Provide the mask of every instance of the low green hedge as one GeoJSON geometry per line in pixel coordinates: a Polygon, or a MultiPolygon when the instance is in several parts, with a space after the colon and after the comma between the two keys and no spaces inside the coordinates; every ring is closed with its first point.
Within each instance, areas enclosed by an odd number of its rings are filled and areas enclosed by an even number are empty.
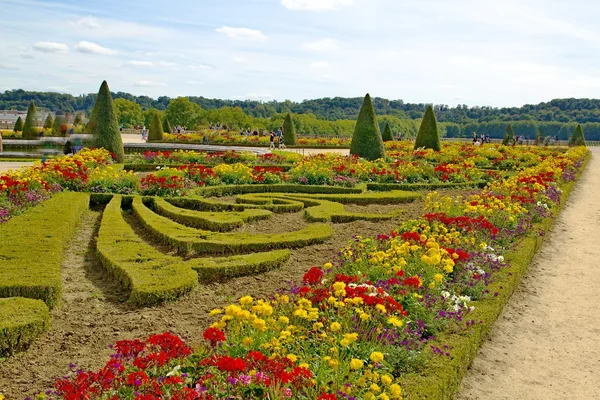
{"type": "MultiPolygon", "coordinates": [[[[469,366],[475,358],[479,348],[486,339],[494,324],[514,292],[518,287],[522,278],[545,237],[538,234],[539,230],[549,231],[555,220],[548,217],[540,223],[536,224],[530,234],[524,238],[517,247],[506,255],[506,259],[510,266],[501,270],[496,276],[495,281],[488,287],[489,293],[499,293],[494,297],[488,297],[474,303],[476,309],[468,315],[469,319],[483,322],[474,325],[466,332],[452,333],[446,332],[438,335],[431,345],[440,347],[448,344],[451,357],[432,356],[426,366],[426,373],[414,373],[403,376],[400,383],[403,389],[404,399],[411,400],[415,399],[450,400],[459,389],[462,380],[469,366]]],[[[561,206],[553,210],[556,216],[568,198],[576,182],[571,182],[562,186],[561,206]]]]}
{"type": "MultiPolygon", "coordinates": [[[[401,204],[413,202],[421,197],[421,195],[417,193],[398,190],[394,190],[387,192],[368,192],[357,194],[311,194],[303,195],[302,198],[327,200],[343,204],[370,205],[371,204],[387,205],[392,204],[401,204]]],[[[294,198],[296,196],[289,196],[290,198],[294,198]]]]}
{"type": "Polygon", "coordinates": [[[69,241],[73,236],[84,211],[88,208],[89,200],[89,194],[79,193],[63,192],[56,194],[50,199],[0,225],[0,235],[4,240],[0,240],[0,298],[11,297],[23,297],[43,300],[50,309],[59,302],[61,296],[62,280],[61,270],[64,251],[69,241]]]}
{"type": "Polygon", "coordinates": [[[204,187],[196,189],[195,193],[201,196],[207,197],[216,196],[224,196],[251,193],[305,193],[334,194],[342,194],[361,193],[362,189],[331,186],[303,185],[297,184],[256,184],[254,185],[235,185],[213,186],[204,187]]]}
{"type": "Polygon", "coordinates": [[[139,306],[149,306],[175,299],[189,291],[197,284],[198,280],[197,274],[188,266],[182,263],[180,258],[165,255],[146,243],[136,234],[128,223],[124,220],[121,209],[121,196],[114,196],[104,211],[97,240],[97,249],[103,264],[110,274],[121,282],[130,291],[129,302],[139,306]]]}
{"type": "Polygon", "coordinates": [[[238,204],[243,204],[247,207],[255,207],[273,211],[277,213],[296,212],[301,211],[304,207],[303,201],[298,201],[278,196],[268,197],[264,197],[259,194],[250,194],[246,195],[241,195],[235,198],[238,204]]]}
{"type": "Polygon", "coordinates": [[[31,299],[19,297],[0,298],[0,341],[0,356],[7,356],[19,351],[26,349],[38,336],[49,328],[50,322],[50,314],[47,305],[41,300],[31,299]]]}
{"type": "Polygon", "coordinates": [[[290,250],[273,250],[275,251],[225,257],[192,259],[184,263],[195,270],[198,274],[199,282],[210,282],[224,280],[235,277],[248,275],[265,272],[279,267],[288,260],[291,255],[290,250]]]}
{"type": "Polygon", "coordinates": [[[176,207],[200,211],[230,211],[241,212],[248,208],[244,205],[221,202],[216,200],[191,196],[193,197],[177,197],[165,198],[165,200],[176,207]]]}
{"type": "Polygon", "coordinates": [[[229,231],[241,227],[244,223],[271,218],[272,212],[266,210],[256,209],[249,209],[237,212],[215,212],[195,211],[177,207],[159,197],[149,198],[147,203],[149,203],[155,212],[179,223],[190,227],[212,231],[223,232],[229,231]]]}
{"type": "Polygon", "coordinates": [[[416,191],[423,190],[444,189],[467,188],[482,188],[486,186],[488,182],[486,181],[477,181],[479,182],[455,183],[420,183],[408,184],[386,183],[371,183],[367,184],[367,190],[376,191],[391,191],[395,190],[416,191]]]}
{"type": "Polygon", "coordinates": [[[312,224],[298,231],[278,234],[264,234],[254,235],[246,233],[219,233],[199,230],[187,227],[155,213],[145,205],[140,197],[135,197],[132,204],[134,214],[149,233],[159,240],[178,249],[181,253],[210,254],[233,254],[265,251],[284,248],[297,248],[324,242],[333,236],[333,230],[328,224],[312,224]]]}

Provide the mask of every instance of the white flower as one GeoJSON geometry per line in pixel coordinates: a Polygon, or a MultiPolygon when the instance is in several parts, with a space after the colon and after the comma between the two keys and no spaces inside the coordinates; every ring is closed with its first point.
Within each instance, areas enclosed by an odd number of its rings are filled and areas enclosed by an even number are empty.
{"type": "Polygon", "coordinates": [[[504,262],[504,257],[502,256],[498,256],[497,260],[500,262],[504,262]]]}
{"type": "Polygon", "coordinates": [[[178,365],[176,366],[175,366],[173,370],[166,374],[168,375],[165,376],[171,376],[176,375],[181,368],[181,367],[182,366],[178,365]]]}

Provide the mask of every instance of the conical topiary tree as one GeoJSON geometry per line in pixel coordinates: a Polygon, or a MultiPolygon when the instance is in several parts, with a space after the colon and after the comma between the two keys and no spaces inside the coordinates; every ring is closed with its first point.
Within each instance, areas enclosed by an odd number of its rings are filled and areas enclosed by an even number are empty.
{"type": "Polygon", "coordinates": [[[51,113],[49,113],[46,118],[44,124],[44,129],[52,129],[53,123],[53,118],[51,113]]]}
{"type": "Polygon", "coordinates": [[[541,129],[542,128],[538,128],[537,135],[536,133],[536,138],[534,144],[534,145],[539,146],[543,141],[543,133],[541,129]]]}
{"type": "Polygon", "coordinates": [[[432,149],[439,152],[441,149],[439,130],[436,117],[432,107],[428,106],[420,126],[416,139],[414,148],[416,149],[421,148],[432,149]]]}
{"type": "Polygon", "coordinates": [[[103,81],[97,96],[95,104],[91,114],[90,120],[87,126],[88,131],[93,134],[96,146],[104,148],[116,155],[116,162],[123,162],[124,158],[124,150],[118,122],[112,99],[107,82],[103,81]]]}
{"type": "Polygon", "coordinates": [[[54,122],[52,128],[52,136],[57,137],[58,137],[62,136],[61,127],[62,124],[64,120],[62,116],[62,115],[57,114],[54,120],[54,122]]]}
{"type": "Polygon", "coordinates": [[[578,124],[574,132],[572,137],[571,144],[573,146],[586,146],[584,135],[582,128],[580,124],[578,124]]]}
{"type": "Polygon", "coordinates": [[[170,134],[172,134],[173,133],[173,129],[171,124],[168,118],[165,117],[162,124],[163,132],[170,134]]]}
{"type": "Polygon", "coordinates": [[[514,133],[511,124],[508,124],[502,143],[504,145],[508,145],[512,143],[514,143],[515,139],[514,138],[514,133]]]}
{"type": "Polygon", "coordinates": [[[74,121],[73,125],[76,126],[80,125],[82,122],[82,120],[81,113],[77,113],[74,119],[74,121]]]}
{"type": "Polygon", "coordinates": [[[382,139],[384,142],[387,141],[392,141],[393,139],[392,131],[390,126],[388,122],[386,122],[382,135],[382,139]]]}
{"type": "Polygon", "coordinates": [[[374,108],[369,94],[367,92],[360,110],[350,147],[350,154],[359,156],[369,160],[376,160],[385,156],[385,149],[377,121],[374,108]]]}
{"type": "Polygon", "coordinates": [[[14,132],[22,132],[24,123],[23,122],[22,118],[19,116],[16,122],[15,121],[14,132]]]}
{"type": "Polygon", "coordinates": [[[283,138],[285,146],[292,146],[297,144],[297,138],[296,129],[294,124],[290,113],[288,113],[285,118],[283,125],[283,138]]]}
{"type": "Polygon", "coordinates": [[[37,133],[35,129],[34,124],[36,116],[37,111],[33,101],[31,101],[23,127],[23,131],[22,136],[23,139],[36,139],[36,135],[37,133]]]}
{"type": "Polygon", "coordinates": [[[158,114],[159,113],[155,113],[153,118],[149,129],[148,140],[150,142],[158,141],[162,141],[163,139],[163,127],[158,114]]]}

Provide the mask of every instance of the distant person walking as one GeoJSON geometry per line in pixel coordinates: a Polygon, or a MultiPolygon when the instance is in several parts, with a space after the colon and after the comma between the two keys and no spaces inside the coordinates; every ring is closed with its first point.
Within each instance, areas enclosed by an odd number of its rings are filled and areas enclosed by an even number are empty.
{"type": "Polygon", "coordinates": [[[271,131],[270,134],[270,149],[275,149],[275,142],[274,144],[275,136],[276,136],[274,131],[271,131]]]}

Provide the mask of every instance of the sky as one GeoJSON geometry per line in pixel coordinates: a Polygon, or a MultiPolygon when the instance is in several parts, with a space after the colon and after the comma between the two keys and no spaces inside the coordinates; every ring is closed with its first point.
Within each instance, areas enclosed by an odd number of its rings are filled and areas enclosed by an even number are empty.
{"type": "Polygon", "coordinates": [[[359,97],[368,92],[373,96],[415,103],[480,106],[518,106],[567,97],[600,98],[600,29],[596,19],[600,12],[600,0],[313,0],[128,0],[0,0],[0,91],[19,89],[79,94],[97,92],[102,80],[107,80],[111,90],[153,97],[202,96],[210,98],[294,101],[326,97],[359,97]]]}

